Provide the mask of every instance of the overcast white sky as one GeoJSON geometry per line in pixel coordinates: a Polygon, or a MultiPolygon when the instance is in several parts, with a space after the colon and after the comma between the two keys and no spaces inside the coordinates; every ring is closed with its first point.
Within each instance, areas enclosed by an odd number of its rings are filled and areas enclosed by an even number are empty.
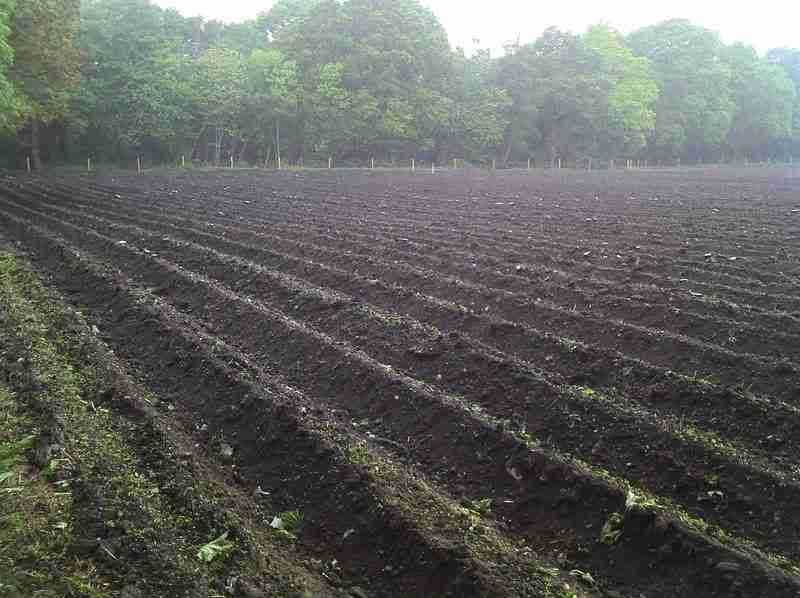
{"type": "MultiPolygon", "coordinates": [[[[499,48],[518,37],[523,42],[532,41],[547,27],[553,25],[578,33],[583,32],[589,24],[604,21],[626,34],[639,27],[671,18],[687,18],[697,24],[719,32],[725,42],[740,41],[753,45],[761,53],[778,46],[800,47],[800,0],[607,0],[603,1],[551,0],[545,3],[532,0],[421,0],[435,12],[448,32],[452,46],[473,47],[473,38],[479,38],[482,47],[499,48]]],[[[216,19],[228,22],[244,20],[268,9],[272,3],[268,0],[236,0],[225,2],[214,0],[154,0],[161,6],[175,8],[188,17],[200,14],[209,19],[216,19]]]]}

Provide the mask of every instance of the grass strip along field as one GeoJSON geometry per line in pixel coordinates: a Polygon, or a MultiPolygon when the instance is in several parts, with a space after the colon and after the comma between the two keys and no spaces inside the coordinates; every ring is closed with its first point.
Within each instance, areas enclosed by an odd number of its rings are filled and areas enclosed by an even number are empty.
{"type": "MultiPolygon", "coordinates": [[[[129,487],[109,490],[102,482],[117,470],[142,483],[141,512],[142,539],[109,508],[91,510],[95,522],[63,531],[93,529],[94,540],[67,540],[63,555],[81,546],[87,566],[75,571],[80,581],[113,595],[141,583],[167,583],[188,595],[240,595],[445,596],[797,596],[800,590],[798,345],[800,309],[795,178],[718,171],[694,179],[686,173],[464,176],[281,173],[102,179],[8,179],[0,184],[0,232],[30,259],[50,291],[8,256],[3,318],[25,309],[27,315],[5,327],[23,339],[44,339],[56,365],[76,378],[44,414],[15,376],[41,348],[4,340],[7,399],[21,412],[9,442],[55,438],[54,460],[65,464],[52,492],[69,489],[73,520],[87,504],[113,504],[129,487]],[[207,563],[197,555],[201,547],[223,536],[221,554],[207,563]]],[[[31,480],[44,479],[30,446],[18,465],[31,480]]],[[[163,589],[138,588],[142,595],[158,595],[163,589]]]]}

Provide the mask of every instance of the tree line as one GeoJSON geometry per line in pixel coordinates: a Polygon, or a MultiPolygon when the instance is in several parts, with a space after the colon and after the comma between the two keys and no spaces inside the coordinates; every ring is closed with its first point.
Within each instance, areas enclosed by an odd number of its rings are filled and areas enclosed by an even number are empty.
{"type": "Polygon", "coordinates": [[[760,57],[750,45],[723,43],[717,34],[684,20],[671,20],[624,35],[602,23],[577,36],[551,27],[533,42],[509,44],[500,57],[487,50],[452,48],[437,16],[414,0],[280,0],[255,19],[237,25],[186,17],[145,0],[0,0],[0,155],[10,167],[74,162],[87,156],[101,162],[124,162],[140,155],[153,162],[170,162],[180,158],[209,162],[292,163],[356,162],[374,158],[388,163],[413,158],[445,163],[454,158],[507,165],[528,161],[585,163],[632,159],[666,163],[782,159],[800,154],[800,49],[777,48],[760,57]]]}

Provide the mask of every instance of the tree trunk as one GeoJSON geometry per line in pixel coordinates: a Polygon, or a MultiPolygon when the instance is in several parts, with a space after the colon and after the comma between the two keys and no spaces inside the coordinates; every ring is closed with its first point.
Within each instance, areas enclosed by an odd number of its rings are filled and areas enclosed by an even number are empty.
{"type": "Polygon", "coordinates": [[[220,127],[216,127],[215,132],[215,166],[219,167],[221,162],[222,144],[224,137],[224,130],[220,127]]]}
{"type": "Polygon", "coordinates": [[[206,123],[203,127],[196,139],[192,147],[190,155],[190,160],[201,157],[196,155],[198,146],[202,139],[203,139],[207,129],[208,125],[206,123]]]}
{"type": "Polygon", "coordinates": [[[40,148],[40,128],[39,130],[40,123],[35,117],[31,121],[31,156],[33,169],[37,171],[41,171],[43,167],[41,159],[40,148]]]}
{"type": "Polygon", "coordinates": [[[506,130],[504,137],[504,144],[501,156],[501,167],[505,168],[508,162],[513,146],[513,124],[509,124],[506,130]]]}

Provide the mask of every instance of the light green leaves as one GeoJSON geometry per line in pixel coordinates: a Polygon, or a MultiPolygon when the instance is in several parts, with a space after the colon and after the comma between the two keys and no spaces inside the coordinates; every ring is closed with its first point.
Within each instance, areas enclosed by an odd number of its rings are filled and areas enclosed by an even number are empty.
{"type": "Polygon", "coordinates": [[[604,544],[609,545],[613,545],[619,540],[623,533],[624,519],[623,515],[615,512],[611,514],[601,529],[599,540],[604,544]]]}
{"type": "Polygon", "coordinates": [[[286,511],[275,516],[270,523],[270,527],[276,530],[281,534],[293,539],[297,537],[303,524],[303,515],[298,511],[286,511]]]}
{"type": "Polygon", "coordinates": [[[228,536],[228,532],[226,532],[221,535],[210,542],[200,547],[197,553],[197,559],[206,563],[210,563],[216,559],[229,553],[234,549],[235,545],[231,542],[227,541],[228,536]]]}

